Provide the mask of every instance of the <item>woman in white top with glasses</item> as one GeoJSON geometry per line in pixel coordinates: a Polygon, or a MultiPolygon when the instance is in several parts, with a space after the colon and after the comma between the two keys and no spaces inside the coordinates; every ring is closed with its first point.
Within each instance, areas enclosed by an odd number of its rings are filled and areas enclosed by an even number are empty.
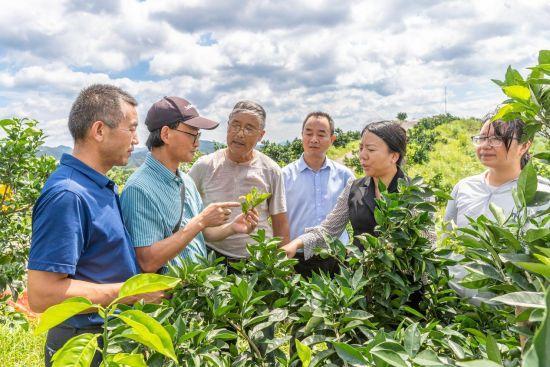
{"type": "MultiPolygon", "coordinates": [[[[445,214],[445,220],[454,222],[457,226],[462,227],[469,226],[467,217],[476,218],[482,215],[494,220],[488,204],[492,203],[503,209],[505,216],[516,210],[512,195],[512,189],[517,187],[517,181],[522,169],[527,163],[530,157],[528,152],[532,141],[520,142],[523,133],[524,121],[517,119],[507,122],[498,120],[491,122],[489,117],[484,124],[479,134],[472,137],[478,159],[488,169],[484,172],[461,180],[454,188],[451,194],[453,199],[448,202],[445,214]]],[[[538,191],[549,191],[549,181],[539,177],[538,191]]]]}
{"type": "MultiPolygon", "coordinates": [[[[521,142],[525,125],[522,120],[517,119],[506,122],[499,120],[492,122],[489,117],[483,125],[479,134],[472,137],[478,159],[488,169],[484,172],[461,180],[454,188],[451,194],[453,199],[448,202],[445,214],[445,220],[454,222],[458,227],[465,227],[469,225],[468,217],[475,219],[482,215],[494,221],[494,217],[489,207],[491,203],[503,209],[505,215],[507,216],[516,210],[512,194],[512,189],[516,188],[519,176],[523,167],[528,163],[530,156],[528,152],[532,141],[521,142]]],[[[468,273],[461,265],[450,267],[450,273],[455,276],[455,281],[450,284],[463,297],[472,298],[472,303],[479,304],[484,295],[477,295],[475,290],[466,289],[456,283],[468,273]]],[[[538,191],[550,191],[550,185],[548,180],[539,177],[538,191]]]]}

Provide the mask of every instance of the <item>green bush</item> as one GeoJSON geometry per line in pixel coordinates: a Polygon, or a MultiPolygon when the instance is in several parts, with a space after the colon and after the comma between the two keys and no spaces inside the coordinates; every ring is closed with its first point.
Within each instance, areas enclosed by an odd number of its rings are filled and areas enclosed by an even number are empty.
{"type": "MultiPolygon", "coordinates": [[[[409,184],[401,181],[399,193],[386,193],[384,187],[375,212],[380,237],[364,236],[365,251],[330,240],[327,248],[317,252],[323,257],[332,256],[339,264],[340,271],[333,276],[315,273],[308,280],[294,273],[295,259],[287,259],[277,239],[266,238],[263,230],[252,236],[254,242],[248,245],[250,259],[231,264],[232,274],[212,256],[195,263],[185,260],[169,267],[169,277],[152,274],[136,276],[125,283],[119,297],[173,287],[171,298],[160,305],[138,304],[132,307],[114,302],[106,308],[100,307],[100,313],[110,316],[102,335],[84,334],[71,339],[56,355],[54,367],[70,360],[87,365],[95,350],[100,350],[111,365],[117,366],[131,360],[133,366],[332,366],[354,365],[375,366],[519,366],[523,361],[518,335],[528,336],[523,367],[542,366],[529,360],[543,361],[550,326],[544,302],[550,303],[550,291],[545,301],[541,296],[548,287],[548,279],[528,270],[530,265],[514,264],[516,274],[520,268],[528,269],[524,275],[536,281],[532,289],[538,291],[535,302],[529,294],[510,295],[511,288],[499,287],[499,291],[530,310],[517,317],[510,307],[474,307],[457,297],[447,284],[449,278],[447,266],[454,263],[446,257],[448,250],[436,250],[429,239],[435,207],[425,200],[435,193],[416,179],[409,184]],[[516,324],[530,315],[537,330],[534,334],[516,324]],[[98,348],[98,338],[103,338],[104,347],[98,348]]],[[[485,227],[474,229],[488,246],[470,246],[473,251],[464,261],[475,274],[481,274],[496,286],[490,267],[493,261],[499,261],[489,251],[501,239],[484,235],[489,221],[483,220],[485,227]]],[[[52,307],[45,313],[37,330],[44,331],[92,304],[83,298],[74,298],[52,307]]],[[[537,196],[532,190],[536,177],[526,172],[518,195],[526,199],[517,203],[523,205],[537,196]]],[[[519,241],[529,241],[534,246],[540,246],[548,234],[513,232],[519,241]]],[[[528,261],[548,261],[541,258],[542,251],[528,261]]],[[[508,298],[494,301],[514,305],[508,298]]],[[[505,228],[495,233],[506,237],[505,228]]],[[[499,229],[496,221],[490,228],[499,229]]]]}
{"type": "Polygon", "coordinates": [[[0,293],[9,288],[15,299],[23,286],[23,278],[25,274],[25,266],[28,255],[31,230],[31,214],[34,203],[38,197],[46,179],[55,167],[55,159],[47,156],[37,157],[38,148],[44,143],[44,134],[37,126],[37,121],[26,119],[13,118],[0,120],[0,127],[6,135],[0,139],[0,228],[3,228],[0,232],[0,293]]]}
{"type": "Polygon", "coordinates": [[[290,142],[280,144],[266,140],[262,142],[262,146],[260,149],[260,151],[268,156],[276,162],[282,167],[287,165],[292,162],[298,159],[303,152],[303,147],[301,139],[296,138],[290,142]]]}

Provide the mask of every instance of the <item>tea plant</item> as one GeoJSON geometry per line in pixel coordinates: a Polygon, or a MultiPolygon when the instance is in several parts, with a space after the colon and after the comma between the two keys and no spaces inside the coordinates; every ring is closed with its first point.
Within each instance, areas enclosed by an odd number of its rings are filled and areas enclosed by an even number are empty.
{"type": "MultiPolygon", "coordinates": [[[[378,237],[363,235],[364,250],[329,239],[327,247],[318,251],[322,257],[331,256],[338,260],[339,271],[335,274],[314,273],[308,280],[293,272],[296,260],[286,258],[277,238],[266,238],[264,231],[257,231],[248,247],[250,259],[227,265],[212,255],[195,263],[185,259],[169,267],[169,275],[176,285],[169,300],[161,305],[116,306],[120,313],[104,310],[108,320],[102,340],[107,340],[108,348],[103,347],[104,360],[114,364],[114,358],[133,358],[150,366],[401,366],[521,366],[543,366],[527,360],[545,361],[543,352],[547,342],[548,324],[546,307],[538,300],[535,306],[540,310],[518,316],[507,306],[474,306],[457,297],[448,286],[449,278],[447,268],[453,262],[444,256],[449,250],[434,249],[431,233],[433,204],[429,199],[435,194],[419,180],[401,181],[399,193],[387,193],[381,185],[382,198],[377,201],[378,237]],[[165,338],[164,350],[138,337],[133,321],[149,320],[147,325],[153,325],[151,318],[166,331],[171,340],[165,338]],[[528,341],[523,357],[519,337],[524,331],[518,322],[530,319],[537,331],[528,341]]],[[[99,348],[94,341],[101,338],[88,335],[81,344],[91,351],[99,348]]],[[[529,229],[515,237],[521,242],[532,235],[529,229]]],[[[475,261],[486,260],[487,256],[478,256],[475,261]]],[[[80,307],[91,307],[88,302],[80,307]]]]}
{"type": "Polygon", "coordinates": [[[52,358],[52,366],[89,366],[96,352],[100,352],[103,360],[103,366],[147,366],[142,353],[128,352],[121,351],[119,345],[122,338],[135,341],[164,356],[177,361],[171,335],[157,319],[149,315],[138,308],[121,310],[121,302],[128,298],[151,292],[161,291],[174,287],[180,280],[158,274],[140,274],[129,279],[121,287],[118,297],[106,307],[96,304],[83,297],[73,297],[49,308],[42,314],[39,325],[35,330],[36,334],[42,333],[60,324],[69,318],[77,314],[95,309],[101,317],[105,320],[102,334],[84,333],[69,339],[64,346],[55,353],[52,358]]]}
{"type": "Polygon", "coordinates": [[[252,210],[270,197],[271,197],[271,193],[263,193],[259,191],[256,187],[253,187],[250,192],[245,195],[238,198],[244,201],[241,202],[241,208],[243,213],[245,214],[252,210]]]}

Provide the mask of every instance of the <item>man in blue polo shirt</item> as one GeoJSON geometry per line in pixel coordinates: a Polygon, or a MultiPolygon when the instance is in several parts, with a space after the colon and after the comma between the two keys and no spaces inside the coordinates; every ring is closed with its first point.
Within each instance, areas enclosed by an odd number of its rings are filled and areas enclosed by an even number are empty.
{"type": "Polygon", "coordinates": [[[228,221],[232,208],[240,208],[240,203],[236,202],[213,203],[204,208],[201,198],[192,179],[178,169],[182,162],[191,162],[199,145],[200,129],[214,129],[218,123],[200,116],[195,107],[186,100],[178,97],[165,97],[152,105],[148,112],[145,123],[150,133],[146,144],[150,152],[142,166],[132,174],[126,183],[121,198],[123,217],[134,244],[139,265],[144,272],[156,272],[170,261],[177,264],[180,258],[187,258],[195,262],[198,257],[206,257],[207,253],[204,238],[213,241],[221,240],[236,233],[250,233],[256,226],[258,219],[256,211],[238,215],[232,222],[228,221]]]}
{"type": "MultiPolygon", "coordinates": [[[[114,86],[97,84],[82,90],[72,106],[68,121],[69,129],[74,141],[73,155],[64,154],[57,168],[48,179],[33,209],[32,238],[28,266],[28,297],[31,309],[38,313],[70,297],[83,296],[95,303],[106,305],[116,298],[123,282],[139,272],[130,238],[123,224],[116,184],[105,175],[115,165],[126,165],[134,146],[138,143],[136,131],[137,125],[136,100],[126,92],[114,86]]],[[[71,337],[87,332],[100,332],[103,321],[96,312],[76,315],[49,331],[45,347],[45,364],[50,367],[52,355],[71,337]]],[[[154,301],[161,297],[160,292],[144,296],[146,300],[154,301]]],[[[96,354],[93,365],[100,365],[100,355],[96,354]]],[[[138,299],[128,299],[128,304],[138,299]]]]}
{"type": "MultiPolygon", "coordinates": [[[[304,152],[300,158],[283,168],[287,207],[287,213],[290,225],[290,239],[292,240],[303,234],[308,227],[314,227],[320,224],[331,211],[348,180],[354,177],[353,172],[346,167],[329,159],[326,155],[327,151],[335,140],[333,120],[329,114],[322,112],[311,112],[306,117],[302,126],[302,140],[304,152]]],[[[302,251],[295,256],[300,262],[295,266],[296,271],[305,276],[309,276],[312,270],[319,269],[326,271],[334,271],[335,263],[330,259],[320,259],[317,255],[305,262],[302,251]]],[[[339,239],[345,244],[350,241],[345,230],[339,239]]]]}

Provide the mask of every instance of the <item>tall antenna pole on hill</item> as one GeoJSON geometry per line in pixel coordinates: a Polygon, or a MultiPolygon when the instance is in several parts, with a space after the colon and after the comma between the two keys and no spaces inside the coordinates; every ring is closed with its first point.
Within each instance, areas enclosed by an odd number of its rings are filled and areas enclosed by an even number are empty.
{"type": "Polygon", "coordinates": [[[444,106],[445,110],[445,114],[447,114],[447,88],[445,85],[444,94],[444,99],[445,103],[444,101],[445,105],[444,103],[445,108],[444,106]]]}

